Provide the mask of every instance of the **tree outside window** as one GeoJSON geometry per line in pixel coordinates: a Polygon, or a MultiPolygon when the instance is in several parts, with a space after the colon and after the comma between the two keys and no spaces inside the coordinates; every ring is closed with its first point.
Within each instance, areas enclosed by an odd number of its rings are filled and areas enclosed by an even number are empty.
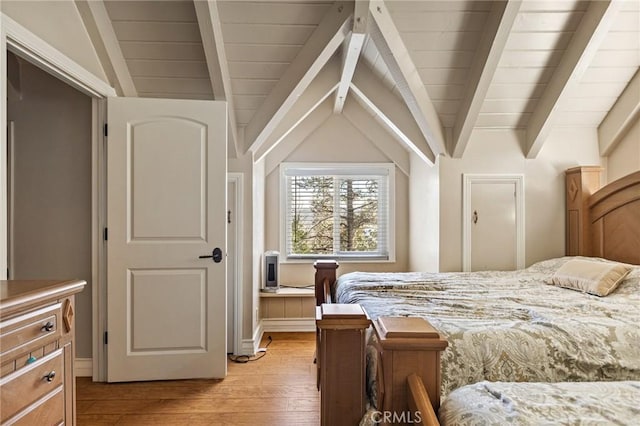
{"type": "Polygon", "coordinates": [[[386,229],[387,225],[387,175],[348,175],[311,173],[307,172],[298,174],[290,171],[285,177],[286,205],[286,252],[288,257],[325,257],[374,256],[378,257],[387,255],[386,229]]]}

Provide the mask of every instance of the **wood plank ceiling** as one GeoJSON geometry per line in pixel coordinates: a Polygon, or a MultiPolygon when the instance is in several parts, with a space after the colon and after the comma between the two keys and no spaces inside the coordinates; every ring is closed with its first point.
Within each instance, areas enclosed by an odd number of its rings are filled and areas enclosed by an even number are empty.
{"type": "MultiPolygon", "coordinates": [[[[358,70],[364,67],[373,73],[378,84],[406,104],[405,112],[393,112],[413,117],[426,143],[416,140],[414,129],[396,128],[394,138],[408,142],[405,147],[422,154],[427,161],[440,149],[434,138],[447,133],[449,154],[462,155],[472,128],[526,129],[529,156],[535,157],[550,126],[598,127],[640,67],[640,1],[533,0],[502,2],[475,0],[447,1],[360,0],[355,9],[351,1],[336,9],[355,14],[347,28],[365,36],[363,44],[349,34],[345,36],[328,15],[337,13],[333,0],[247,1],[209,1],[214,24],[222,27],[215,43],[223,42],[225,55],[213,55],[226,61],[217,69],[226,70],[230,83],[226,93],[214,93],[212,83],[218,76],[209,75],[212,68],[203,49],[201,16],[191,0],[161,1],[107,1],[103,2],[117,42],[110,55],[113,68],[120,54],[127,67],[118,74],[120,80],[130,78],[138,96],[195,99],[230,99],[237,128],[251,128],[250,134],[260,134],[261,142],[252,148],[253,140],[246,140],[239,151],[243,152],[248,148],[266,153],[272,146],[259,146],[272,139],[276,144],[282,137],[270,137],[254,127],[257,121],[276,129],[279,122],[301,123],[317,105],[311,98],[305,101],[312,110],[291,107],[300,94],[282,81],[283,76],[296,74],[310,81],[318,75],[327,80],[330,71],[317,72],[326,63],[330,70],[334,51],[342,63],[342,84],[351,80],[353,70],[368,82],[358,70]],[[324,38],[343,45],[330,51],[319,46],[316,54],[325,62],[309,62],[314,53],[311,45],[324,38]],[[288,106],[274,112],[273,99],[284,99],[288,106]],[[349,49],[355,49],[357,65],[347,63],[349,49]],[[307,63],[316,69],[312,71],[289,69],[307,63]],[[419,76],[418,85],[412,79],[414,73],[419,76]],[[261,111],[259,119],[252,122],[257,111],[261,111]],[[398,49],[409,52],[405,59],[398,49]]],[[[357,92],[371,114],[384,114],[384,105],[376,105],[357,92]]],[[[395,129],[388,116],[381,116],[378,120],[395,129]]],[[[343,93],[349,89],[339,85],[343,93]]]]}
{"type": "Polygon", "coordinates": [[[190,99],[214,99],[207,69],[206,61],[193,3],[192,1],[104,1],[106,8],[130,74],[139,97],[190,99]]]}

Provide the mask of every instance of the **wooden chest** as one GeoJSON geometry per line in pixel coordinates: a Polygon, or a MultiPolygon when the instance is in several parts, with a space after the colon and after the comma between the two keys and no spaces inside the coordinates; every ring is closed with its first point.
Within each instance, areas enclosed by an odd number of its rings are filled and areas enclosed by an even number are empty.
{"type": "Polygon", "coordinates": [[[75,425],[75,385],[73,372],[74,352],[74,294],[82,290],[86,282],[78,280],[68,281],[0,281],[0,424],[5,425],[18,424],[33,425],[75,425]]]}

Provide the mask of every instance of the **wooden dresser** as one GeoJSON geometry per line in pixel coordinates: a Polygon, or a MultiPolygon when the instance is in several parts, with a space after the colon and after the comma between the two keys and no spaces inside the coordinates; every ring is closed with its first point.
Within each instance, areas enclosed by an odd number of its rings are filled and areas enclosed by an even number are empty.
{"type": "Polygon", "coordinates": [[[0,281],[0,424],[5,425],[19,424],[30,425],[75,425],[75,384],[73,372],[74,352],[74,295],[83,289],[87,282],[81,280],[63,281],[24,280],[20,281],[0,281]]]}

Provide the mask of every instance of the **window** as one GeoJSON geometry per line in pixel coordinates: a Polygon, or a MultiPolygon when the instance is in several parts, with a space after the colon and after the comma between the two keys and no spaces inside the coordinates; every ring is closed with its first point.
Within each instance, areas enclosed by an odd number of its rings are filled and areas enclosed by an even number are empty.
{"type": "Polygon", "coordinates": [[[391,230],[392,224],[394,175],[395,171],[393,164],[314,164],[304,163],[296,164],[281,164],[281,204],[283,210],[281,228],[281,249],[287,260],[302,259],[332,258],[346,260],[394,260],[394,244],[391,230]]]}

